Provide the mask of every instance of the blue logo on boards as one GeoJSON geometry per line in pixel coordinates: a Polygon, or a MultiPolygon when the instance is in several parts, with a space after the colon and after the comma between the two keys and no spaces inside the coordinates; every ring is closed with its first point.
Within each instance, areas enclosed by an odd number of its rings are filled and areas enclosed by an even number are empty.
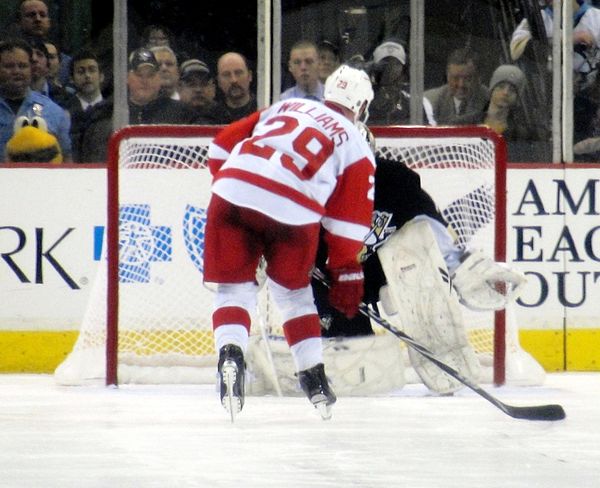
{"type": "Polygon", "coordinates": [[[203,263],[204,243],[206,222],[207,218],[206,209],[188,205],[184,214],[183,231],[184,242],[189,255],[193,263],[198,270],[203,274],[203,263]]]}
{"type": "MultiPolygon", "coordinates": [[[[151,206],[147,204],[129,204],[120,207],[119,258],[119,283],[150,283],[152,263],[159,262],[170,262],[173,258],[173,240],[172,227],[151,224],[151,206]]],[[[204,240],[206,223],[206,209],[187,204],[183,217],[182,226],[182,236],[187,254],[194,266],[199,272],[203,273],[204,240]]],[[[101,260],[104,237],[104,226],[96,226],[94,230],[94,260],[101,260]]]]}
{"type": "Polygon", "coordinates": [[[145,204],[136,204],[120,206],[119,227],[119,282],[124,283],[146,283],[150,281],[151,263],[170,261],[172,257],[172,244],[171,227],[151,225],[150,212],[150,206],[145,204]]]}

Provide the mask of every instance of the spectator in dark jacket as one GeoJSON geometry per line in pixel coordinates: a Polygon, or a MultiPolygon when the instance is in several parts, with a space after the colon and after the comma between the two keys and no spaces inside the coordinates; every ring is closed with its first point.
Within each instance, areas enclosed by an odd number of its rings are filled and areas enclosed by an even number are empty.
{"type": "Polygon", "coordinates": [[[479,63],[479,56],[469,48],[461,48],[452,52],[447,60],[446,73],[447,84],[426,91],[423,96],[429,100],[433,108],[434,117],[438,125],[467,125],[471,123],[474,116],[481,114],[489,100],[489,90],[480,82],[479,63]]]}
{"type": "Polygon", "coordinates": [[[73,149],[73,162],[81,162],[81,146],[83,134],[90,123],[94,108],[99,104],[106,103],[101,90],[104,80],[103,70],[98,57],[92,50],[84,49],[77,52],[73,57],[70,68],[71,80],[76,92],[70,96],[64,106],[71,116],[71,137],[73,149]]]}
{"type": "Polygon", "coordinates": [[[32,69],[31,88],[46,96],[62,107],[65,108],[65,103],[69,97],[67,90],[49,78],[49,67],[50,57],[45,42],[38,38],[29,38],[28,41],[32,48],[33,55],[32,60],[32,69]]]}
{"type": "Polygon", "coordinates": [[[218,59],[217,66],[217,76],[218,86],[222,94],[222,98],[219,104],[220,117],[218,121],[221,124],[227,124],[240,119],[252,113],[257,110],[257,101],[251,90],[251,85],[253,78],[253,72],[249,69],[247,60],[242,54],[235,52],[229,52],[224,54],[218,59]]]}
{"type": "Polygon", "coordinates": [[[527,81],[523,72],[515,65],[500,65],[494,72],[489,82],[490,94],[489,102],[480,115],[473,117],[472,123],[479,124],[484,124],[503,136],[507,143],[509,162],[524,162],[531,161],[535,154],[534,143],[543,139],[544,135],[543,127],[538,125],[527,117],[524,107],[523,95],[527,81]]]}
{"type": "Polygon", "coordinates": [[[221,117],[221,109],[219,105],[216,101],[216,86],[214,77],[206,63],[198,59],[190,59],[181,64],[181,71],[179,87],[180,100],[198,112],[200,116],[206,119],[206,124],[218,124],[221,117]]]}

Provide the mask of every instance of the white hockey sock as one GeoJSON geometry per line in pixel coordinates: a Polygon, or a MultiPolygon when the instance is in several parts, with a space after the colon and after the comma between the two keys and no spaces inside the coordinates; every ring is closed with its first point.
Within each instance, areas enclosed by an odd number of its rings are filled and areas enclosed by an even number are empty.
{"type": "Polygon", "coordinates": [[[303,371],[323,362],[322,344],[320,336],[317,338],[311,338],[303,340],[291,346],[290,350],[296,367],[296,371],[303,371]]]}
{"type": "Polygon", "coordinates": [[[248,333],[246,328],[241,325],[228,325],[230,324],[217,327],[214,331],[214,336],[216,351],[218,352],[223,345],[232,344],[239,346],[245,354],[248,343],[248,333]]]}

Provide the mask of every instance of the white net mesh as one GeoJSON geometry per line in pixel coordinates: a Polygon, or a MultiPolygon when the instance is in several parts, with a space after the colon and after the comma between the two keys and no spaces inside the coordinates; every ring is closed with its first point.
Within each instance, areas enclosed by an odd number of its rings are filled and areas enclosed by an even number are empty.
{"type": "MultiPolygon", "coordinates": [[[[212,293],[202,285],[203,239],[211,178],[205,164],[208,143],[215,129],[190,127],[186,137],[168,127],[152,129],[151,138],[139,127],[130,129],[120,141],[118,155],[119,179],[119,286],[118,361],[120,382],[198,382],[213,381],[216,360],[211,331],[212,293]]],[[[384,157],[404,162],[419,171],[425,189],[429,191],[452,226],[463,246],[475,246],[493,255],[494,239],[494,184],[496,159],[494,142],[484,137],[454,137],[450,130],[447,137],[412,137],[411,129],[403,129],[395,136],[378,138],[378,150],[384,157]]],[[[58,382],[72,384],[105,377],[107,261],[102,260],[77,342],[72,353],[56,372],[58,382]]],[[[494,319],[491,313],[467,318],[475,349],[483,355],[492,355],[494,319]]],[[[262,296],[261,319],[271,328],[277,327],[268,297],[262,296]]]]}
{"type": "Polygon", "coordinates": [[[141,137],[128,141],[120,147],[120,167],[124,169],[200,169],[205,168],[206,157],[208,148],[205,139],[201,142],[187,138],[170,139],[158,137],[149,138],[141,137]],[[186,140],[184,144],[180,144],[180,140],[186,140]]]}

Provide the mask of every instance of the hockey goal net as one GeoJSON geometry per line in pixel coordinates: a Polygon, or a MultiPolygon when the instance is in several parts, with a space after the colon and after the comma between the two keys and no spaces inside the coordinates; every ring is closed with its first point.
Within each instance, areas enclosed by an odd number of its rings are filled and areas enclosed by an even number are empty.
{"type": "MultiPolygon", "coordinates": [[[[119,382],[159,383],[198,383],[214,381],[216,361],[211,326],[213,293],[203,285],[203,239],[211,179],[206,163],[208,144],[219,128],[192,126],[130,126],[116,133],[110,141],[108,169],[108,196],[105,259],[101,260],[77,341],[72,352],[56,371],[57,381],[66,384],[80,384],[103,377],[109,385],[119,382]]],[[[374,129],[379,155],[403,162],[419,172],[423,186],[432,196],[456,234],[460,246],[484,250],[499,261],[505,261],[505,146],[494,132],[482,127],[445,128],[396,127],[374,129]]],[[[501,313],[473,313],[464,309],[470,340],[487,372],[484,381],[505,382],[505,368],[521,353],[515,325],[501,313]]],[[[279,327],[266,290],[261,298],[257,318],[272,332],[279,327]]],[[[520,365],[513,366],[521,382],[530,382],[522,373],[520,365]]]]}

